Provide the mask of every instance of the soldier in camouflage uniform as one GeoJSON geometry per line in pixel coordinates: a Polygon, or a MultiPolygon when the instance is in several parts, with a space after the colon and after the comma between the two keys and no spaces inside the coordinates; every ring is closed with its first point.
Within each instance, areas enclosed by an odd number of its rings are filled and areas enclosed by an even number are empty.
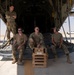
{"type": "Polygon", "coordinates": [[[14,39],[12,49],[13,56],[13,60],[12,64],[16,63],[16,61],[18,64],[22,64],[23,55],[23,51],[24,51],[26,45],[27,37],[26,35],[22,33],[22,29],[20,28],[18,28],[18,34],[15,35],[13,39],[14,39]],[[16,55],[18,51],[19,53],[18,62],[17,62],[17,58],[16,55]]]}
{"type": "Polygon", "coordinates": [[[35,32],[32,32],[34,33],[30,34],[29,39],[29,45],[32,50],[37,47],[39,48],[40,47],[45,48],[44,41],[44,39],[42,33],[39,32],[39,27],[35,27],[34,31],[35,30],[35,32]]]}
{"type": "Polygon", "coordinates": [[[13,34],[13,37],[16,33],[16,25],[15,21],[16,17],[16,12],[14,10],[14,6],[10,6],[9,8],[9,12],[8,10],[5,14],[7,22],[6,24],[7,26],[7,39],[10,40],[10,32],[14,33],[13,34]]]}
{"type": "Polygon", "coordinates": [[[58,48],[62,48],[64,51],[67,57],[67,61],[68,63],[72,63],[70,59],[69,52],[67,48],[63,43],[63,37],[61,33],[60,34],[56,28],[54,28],[54,34],[52,34],[52,41],[53,45],[51,47],[54,54],[55,58],[57,58],[57,54],[55,49],[58,47],[58,48]]]}

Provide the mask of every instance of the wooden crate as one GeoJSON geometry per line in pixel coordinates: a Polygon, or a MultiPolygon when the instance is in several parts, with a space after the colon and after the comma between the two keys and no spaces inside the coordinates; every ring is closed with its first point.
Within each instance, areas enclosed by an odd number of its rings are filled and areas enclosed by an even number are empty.
{"type": "Polygon", "coordinates": [[[33,53],[32,58],[33,58],[32,61],[33,67],[46,67],[47,65],[47,54],[46,53],[40,54],[33,53]]]}

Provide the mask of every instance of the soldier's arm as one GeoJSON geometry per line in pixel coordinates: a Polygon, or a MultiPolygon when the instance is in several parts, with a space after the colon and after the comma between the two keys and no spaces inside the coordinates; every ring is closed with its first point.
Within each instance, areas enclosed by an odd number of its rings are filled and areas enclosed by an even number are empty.
{"type": "Polygon", "coordinates": [[[16,44],[16,34],[13,38],[13,44],[16,44]]]}
{"type": "Polygon", "coordinates": [[[17,18],[16,11],[12,17],[15,19],[17,18]]]}
{"type": "Polygon", "coordinates": [[[31,39],[34,40],[33,36],[34,34],[33,32],[31,35],[30,33],[29,40],[31,39]]]}
{"type": "Polygon", "coordinates": [[[56,45],[56,43],[55,45],[53,34],[52,36],[52,41],[53,45],[57,46],[56,45]]]}
{"type": "Polygon", "coordinates": [[[5,14],[5,18],[8,19],[10,18],[10,14],[9,16],[7,11],[5,14]]]}
{"type": "Polygon", "coordinates": [[[13,16],[14,19],[16,19],[16,16],[13,16]]]}
{"type": "Polygon", "coordinates": [[[33,33],[31,34],[30,34],[29,38],[32,38],[33,37],[33,33]]]}
{"type": "Polygon", "coordinates": [[[24,42],[19,46],[22,46],[26,44],[27,40],[27,36],[25,34],[24,36],[24,42]]]}
{"type": "Polygon", "coordinates": [[[11,17],[7,15],[6,14],[6,19],[9,19],[11,17]]]}

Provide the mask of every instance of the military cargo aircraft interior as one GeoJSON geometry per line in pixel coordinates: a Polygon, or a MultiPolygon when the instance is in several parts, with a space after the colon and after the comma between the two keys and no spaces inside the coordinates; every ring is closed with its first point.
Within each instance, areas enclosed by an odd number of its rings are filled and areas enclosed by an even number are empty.
{"type": "Polygon", "coordinates": [[[56,26],[58,29],[59,29],[68,15],[67,14],[67,13],[66,11],[68,10],[69,11],[71,10],[72,2],[70,2],[66,0],[60,0],[62,1],[57,0],[59,1],[53,0],[17,0],[19,1],[15,0],[1,0],[1,11],[3,15],[4,15],[7,10],[9,10],[9,6],[12,5],[14,5],[16,13],[17,13],[16,24],[17,22],[17,27],[22,27],[24,30],[24,32],[30,34],[32,32],[33,32],[34,27],[37,26],[39,27],[41,32],[44,33],[50,33],[52,32],[52,28],[56,26]],[[66,6],[64,5],[66,4],[66,2],[71,5],[70,6],[69,8],[67,4],[66,6]],[[64,7],[63,7],[61,6],[65,6],[64,10],[64,7]],[[65,13],[62,12],[65,12],[65,13]]]}
{"type": "Polygon", "coordinates": [[[71,25],[70,15],[74,17],[74,13],[72,9],[72,12],[71,10],[74,6],[74,0],[0,0],[0,71],[1,75],[61,75],[74,75],[73,67],[74,63],[74,43],[71,42],[72,39],[74,42],[74,36],[71,38],[72,35],[70,31],[70,23],[71,25]],[[64,31],[68,28],[63,27],[63,24],[67,18],[68,22],[68,26],[69,33],[67,33],[64,31]],[[33,34],[30,36],[31,33],[35,31],[34,27],[40,27],[36,29],[39,30],[40,34],[39,36],[39,33],[35,35],[33,34]],[[63,34],[59,31],[62,27],[63,34]],[[10,12],[12,11],[10,9],[11,5],[14,11],[10,12]],[[41,43],[35,43],[37,42],[39,37],[40,37],[39,42],[41,43]],[[56,40],[59,40],[60,38],[60,42],[56,43],[56,40]],[[17,33],[15,35],[15,31],[16,29],[17,33]],[[61,34],[57,35],[57,33],[60,33],[61,34]],[[32,44],[32,49],[31,47],[30,43],[31,44],[32,44]],[[10,35],[6,35],[9,33],[10,33],[10,35]],[[64,37],[63,38],[62,34],[64,35],[64,37]],[[18,32],[18,36],[16,36],[17,34],[18,32]],[[24,43],[20,43],[20,41],[22,42],[24,43]],[[33,47],[33,44],[34,45],[36,46],[33,47]],[[57,32],[56,34],[54,33],[57,32]],[[17,42],[18,39],[18,44],[17,42]],[[16,57],[15,55],[16,52],[16,57]],[[21,36],[22,34],[22,38],[21,36]],[[42,43],[42,47],[41,45],[42,43]],[[22,61],[22,65],[21,63],[22,61]]]}
{"type": "Polygon", "coordinates": [[[41,32],[43,33],[47,33],[50,32],[51,29],[55,26],[54,23],[54,19],[51,14],[52,14],[53,9],[50,4],[47,0],[19,0],[17,3],[16,0],[13,1],[17,15],[17,20],[16,18],[17,24],[18,26],[22,26],[23,30],[24,28],[25,33],[30,33],[34,31],[34,27],[37,26],[39,27],[41,32]]]}

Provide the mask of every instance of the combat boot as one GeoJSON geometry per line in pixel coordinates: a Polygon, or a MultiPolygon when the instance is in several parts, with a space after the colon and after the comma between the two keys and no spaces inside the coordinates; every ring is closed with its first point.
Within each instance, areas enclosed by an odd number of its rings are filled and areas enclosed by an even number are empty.
{"type": "Polygon", "coordinates": [[[67,63],[72,64],[72,60],[71,62],[69,54],[65,54],[67,55],[67,63]]]}
{"type": "Polygon", "coordinates": [[[12,64],[14,64],[18,61],[14,60],[13,59],[12,64]]]}
{"type": "Polygon", "coordinates": [[[54,60],[55,62],[58,58],[57,54],[55,54],[54,56],[54,60]]]}
{"type": "Polygon", "coordinates": [[[23,65],[23,62],[19,60],[18,60],[17,64],[19,65],[23,65]]]}
{"type": "Polygon", "coordinates": [[[17,58],[13,56],[13,59],[12,64],[15,64],[17,62],[17,58]]]}

